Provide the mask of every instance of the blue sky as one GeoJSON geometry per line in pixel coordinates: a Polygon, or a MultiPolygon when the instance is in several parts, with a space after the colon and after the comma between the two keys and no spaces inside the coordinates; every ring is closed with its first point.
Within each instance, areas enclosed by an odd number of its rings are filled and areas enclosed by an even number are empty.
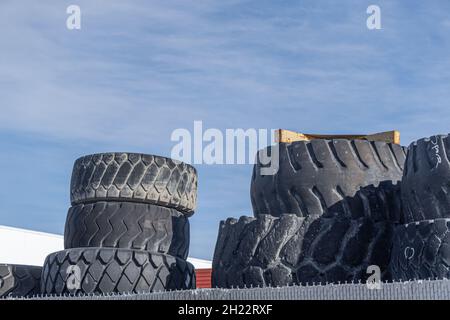
{"type": "MultiPolygon", "coordinates": [[[[448,132],[450,89],[450,1],[265,1],[131,1],[29,1],[3,0],[0,4],[0,178],[0,224],[62,234],[69,201],[69,183],[73,161],[83,154],[108,151],[131,151],[169,156],[174,143],[170,141],[170,133],[177,128],[193,129],[193,120],[202,120],[205,128],[282,128],[315,133],[368,133],[394,129],[401,130],[403,144],[424,136],[448,132]],[[82,13],[82,30],[70,32],[66,27],[66,7],[71,4],[80,5],[82,13]],[[382,30],[368,30],[366,9],[371,3],[381,6],[382,30]]],[[[228,217],[252,214],[249,193],[251,165],[197,166],[199,177],[198,210],[191,220],[191,257],[212,258],[219,221],[228,217]]]]}

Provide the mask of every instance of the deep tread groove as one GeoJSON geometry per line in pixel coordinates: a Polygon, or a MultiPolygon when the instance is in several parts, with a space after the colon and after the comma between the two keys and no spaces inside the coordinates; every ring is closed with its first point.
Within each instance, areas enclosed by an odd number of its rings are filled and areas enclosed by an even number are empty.
{"type": "Polygon", "coordinates": [[[346,217],[352,217],[352,212],[344,192],[340,186],[339,185],[336,187],[336,191],[340,196],[342,200],[340,202],[342,206],[343,211],[346,217]]]}
{"type": "Polygon", "coordinates": [[[335,145],[333,140],[329,141],[328,140],[328,145],[330,149],[331,153],[332,154],[334,158],[340,166],[346,168],[347,166],[339,157],[337,153],[335,145]]]}
{"type": "Polygon", "coordinates": [[[299,209],[299,216],[304,217],[309,216],[309,214],[307,208],[304,203],[304,200],[302,199],[301,198],[295,189],[296,188],[291,188],[293,189],[289,190],[290,194],[295,201],[298,205],[299,209]]]}
{"type": "Polygon", "coordinates": [[[327,214],[328,210],[328,207],[323,195],[321,193],[315,185],[311,190],[312,194],[317,198],[321,206],[321,207],[323,214],[327,214]]]}
{"type": "Polygon", "coordinates": [[[402,166],[397,158],[397,157],[394,151],[393,146],[392,144],[389,144],[389,149],[393,158],[394,162],[399,170],[401,170],[402,166]]]}
{"type": "Polygon", "coordinates": [[[296,161],[294,156],[293,153],[293,148],[288,148],[288,152],[287,153],[289,162],[291,166],[291,167],[295,172],[302,169],[301,165],[296,161]]]}
{"type": "Polygon", "coordinates": [[[380,153],[376,144],[376,141],[370,141],[370,145],[372,146],[372,149],[377,158],[379,162],[385,169],[389,169],[382,159],[382,156],[381,158],[380,153]]]}
{"type": "Polygon", "coordinates": [[[354,154],[358,160],[365,168],[369,168],[369,166],[363,160],[355,144],[355,141],[351,139],[350,144],[354,152],[354,154]]]}
{"type": "Polygon", "coordinates": [[[312,144],[307,144],[307,149],[309,153],[309,155],[314,165],[319,169],[319,168],[323,168],[323,164],[317,159],[315,152],[312,146],[312,144]]]}

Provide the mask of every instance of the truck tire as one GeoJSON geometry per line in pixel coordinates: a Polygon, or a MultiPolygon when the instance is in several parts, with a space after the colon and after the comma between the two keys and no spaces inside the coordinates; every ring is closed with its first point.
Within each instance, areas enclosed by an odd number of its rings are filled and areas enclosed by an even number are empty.
{"type": "Polygon", "coordinates": [[[20,265],[0,264],[0,297],[29,297],[40,294],[40,280],[42,268],[37,266],[20,265]]]}
{"type": "Polygon", "coordinates": [[[71,205],[107,200],[112,201],[133,201],[149,203],[174,208],[189,215],[193,214],[196,206],[197,188],[197,174],[195,168],[185,163],[168,158],[158,156],[132,153],[105,153],[85,156],[76,160],[74,165],[71,182],[71,205]]]}
{"type": "MultiPolygon", "coordinates": [[[[379,194],[385,194],[378,199],[374,198],[376,206],[383,207],[387,206],[386,199],[395,199],[398,187],[385,189],[386,184],[392,186],[401,180],[405,156],[405,149],[397,144],[381,142],[372,142],[364,140],[345,140],[341,139],[329,140],[318,139],[309,141],[301,141],[290,143],[281,143],[259,151],[256,163],[254,167],[251,184],[251,198],[254,215],[267,214],[278,216],[285,213],[295,214],[301,217],[314,216],[331,217],[335,215],[342,215],[355,218],[361,217],[369,208],[361,208],[357,203],[364,201],[364,194],[357,194],[360,190],[370,185],[378,188],[379,194]],[[272,164],[264,165],[260,161],[266,152],[269,156],[275,155],[275,146],[279,146],[279,160],[278,171],[271,175],[263,175],[262,169],[272,164]],[[355,198],[356,204],[351,204],[355,198]]],[[[393,214],[399,217],[400,213],[393,214]]]]}
{"type": "Polygon", "coordinates": [[[158,254],[153,254],[143,251],[124,249],[102,248],[79,248],[61,251],[49,255],[45,262],[42,275],[41,290],[43,294],[69,294],[73,295],[88,294],[129,293],[152,292],[187,289],[195,289],[195,278],[194,267],[189,263],[181,259],[166,255],[158,254]]]}
{"type": "Polygon", "coordinates": [[[64,235],[64,249],[87,247],[106,247],[143,250],[153,253],[169,254],[183,259],[187,258],[189,250],[189,222],[186,216],[174,209],[154,205],[129,202],[98,202],[90,204],[82,204],[71,207],[67,216],[64,235]]]}
{"type": "Polygon", "coordinates": [[[402,183],[403,187],[402,192],[402,200],[404,205],[405,223],[413,222],[432,219],[446,218],[450,218],[450,139],[449,135],[439,135],[428,138],[424,138],[412,143],[409,147],[402,183]]]}
{"type": "Polygon", "coordinates": [[[277,217],[262,215],[255,217],[242,217],[238,220],[230,218],[221,222],[213,260],[212,283],[213,287],[232,288],[275,286],[286,286],[294,284],[331,283],[365,280],[367,276],[366,271],[369,265],[378,265],[383,273],[383,279],[390,279],[388,266],[390,258],[392,231],[392,224],[387,222],[374,222],[366,218],[354,220],[341,217],[315,219],[299,217],[291,213],[277,217]]]}
{"type": "Polygon", "coordinates": [[[395,229],[394,244],[392,252],[391,269],[392,276],[395,280],[402,281],[425,279],[437,279],[450,278],[450,219],[437,219],[411,223],[399,226],[395,229]]]}

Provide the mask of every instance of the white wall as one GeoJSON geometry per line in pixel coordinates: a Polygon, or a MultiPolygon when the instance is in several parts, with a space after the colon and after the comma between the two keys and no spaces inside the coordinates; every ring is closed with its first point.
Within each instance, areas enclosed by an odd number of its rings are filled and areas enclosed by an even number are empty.
{"type": "Polygon", "coordinates": [[[22,264],[35,265],[39,266],[43,265],[45,259],[48,254],[57,251],[63,250],[63,237],[59,235],[45,233],[28,230],[14,228],[10,227],[0,226],[0,263],[17,264],[22,264]]]}
{"type": "MultiPolygon", "coordinates": [[[[33,265],[42,266],[47,255],[53,252],[63,250],[63,236],[59,235],[9,227],[0,226],[0,263],[33,265]]],[[[206,268],[211,268],[211,261],[193,258],[186,259],[193,264],[197,269],[206,268]]]]}

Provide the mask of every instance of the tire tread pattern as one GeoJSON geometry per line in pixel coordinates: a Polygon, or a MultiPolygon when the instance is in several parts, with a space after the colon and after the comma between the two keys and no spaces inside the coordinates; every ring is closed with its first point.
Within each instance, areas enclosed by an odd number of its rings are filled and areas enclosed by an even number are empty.
{"type": "MultiPolygon", "coordinates": [[[[324,215],[329,217],[343,211],[342,205],[346,202],[359,201],[358,193],[371,185],[379,189],[379,192],[385,194],[385,197],[373,198],[375,207],[382,207],[391,206],[385,199],[395,199],[400,186],[392,189],[392,185],[399,185],[402,176],[405,157],[405,149],[399,145],[382,142],[371,142],[363,140],[346,140],[342,139],[326,140],[317,139],[309,141],[300,141],[288,144],[284,143],[278,144],[279,150],[279,171],[273,175],[261,175],[261,169],[266,166],[259,161],[263,153],[269,156],[274,152],[271,147],[259,151],[253,173],[251,187],[251,198],[254,215],[269,214],[276,216],[286,213],[295,214],[302,217],[324,215]]],[[[354,216],[370,215],[370,207],[365,207],[363,212],[359,206],[348,206],[347,214],[354,216]]],[[[393,214],[398,221],[401,215],[399,211],[393,214]]]]}
{"type": "Polygon", "coordinates": [[[433,279],[441,279],[450,277],[450,219],[437,219],[411,223],[404,225],[398,226],[395,231],[391,263],[391,272],[394,280],[403,281],[433,279]]]}
{"type": "Polygon", "coordinates": [[[126,202],[98,202],[90,204],[81,204],[70,208],[67,216],[64,237],[64,249],[87,247],[106,247],[130,249],[145,250],[149,252],[167,254],[186,259],[189,251],[189,220],[185,215],[174,209],[149,204],[126,202]]]}
{"type": "Polygon", "coordinates": [[[57,252],[49,255],[45,262],[42,274],[41,289],[43,294],[95,294],[152,292],[187,289],[195,289],[195,273],[192,265],[184,260],[167,255],[149,253],[144,251],[123,249],[103,248],[78,248],[57,252]],[[69,276],[79,276],[79,286],[68,286],[71,280],[69,276]],[[71,275],[69,271],[75,268],[70,266],[78,266],[80,275],[71,275]]]}
{"type": "Polygon", "coordinates": [[[0,297],[29,297],[40,294],[40,280],[42,268],[38,266],[18,265],[4,264],[0,264],[0,297]]]}
{"type": "Polygon", "coordinates": [[[212,286],[225,288],[242,287],[286,286],[295,284],[330,283],[365,280],[367,266],[375,264],[381,267],[384,281],[390,279],[389,268],[390,252],[393,229],[392,224],[386,221],[375,222],[367,218],[349,219],[340,217],[315,219],[299,217],[292,214],[278,216],[260,215],[256,217],[242,217],[238,220],[231,218],[221,222],[213,260],[212,286]]]}

